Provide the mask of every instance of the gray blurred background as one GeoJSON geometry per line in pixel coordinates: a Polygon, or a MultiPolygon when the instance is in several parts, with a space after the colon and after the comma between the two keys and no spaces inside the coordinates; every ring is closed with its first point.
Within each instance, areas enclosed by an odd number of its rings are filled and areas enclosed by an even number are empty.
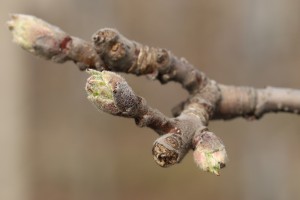
{"type": "MultiPolygon", "coordinates": [[[[258,121],[249,122],[242,119],[210,122],[210,129],[220,136],[226,144],[230,161],[219,177],[200,171],[195,165],[190,154],[178,165],[165,169],[156,165],[152,158],[151,152],[152,144],[157,135],[149,129],[136,127],[133,120],[114,117],[97,111],[86,98],[84,88],[87,74],[79,71],[75,65],[71,63],[60,65],[37,58],[24,51],[11,42],[11,36],[5,24],[9,13],[21,13],[35,15],[61,27],[73,35],[87,39],[99,28],[108,27],[116,28],[127,37],[148,45],[170,49],[174,54],[184,57],[201,70],[220,83],[260,87],[271,86],[300,88],[300,1],[288,0],[256,0],[198,1],[168,0],[162,1],[114,0],[60,1],[52,0],[0,1],[0,14],[1,24],[0,39],[1,43],[0,92],[0,200],[75,200],[162,199],[249,200],[258,199],[271,200],[300,199],[300,116],[285,114],[271,114],[258,121]]],[[[143,77],[124,75],[138,95],[145,96],[151,106],[159,109],[170,116],[170,109],[188,96],[178,84],[172,83],[162,86],[156,81],[152,82],[143,77]]]]}

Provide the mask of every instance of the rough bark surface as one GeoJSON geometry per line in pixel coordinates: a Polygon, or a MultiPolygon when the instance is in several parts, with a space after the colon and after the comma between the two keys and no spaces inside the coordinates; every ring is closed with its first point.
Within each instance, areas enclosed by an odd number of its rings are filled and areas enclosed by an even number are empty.
{"type": "Polygon", "coordinates": [[[218,175],[221,168],[225,166],[227,155],[222,141],[207,129],[210,120],[221,119],[225,120],[240,117],[248,119],[258,119],[268,112],[285,112],[300,114],[300,91],[286,88],[276,88],[270,87],[259,89],[248,87],[239,87],[220,84],[210,78],[183,58],[178,58],[166,49],[149,47],[127,38],[114,29],[103,28],[92,35],[92,41],[86,41],[68,34],[59,28],[33,16],[23,15],[12,15],[8,25],[13,35],[14,41],[24,49],[38,56],[60,63],[67,61],[72,61],[78,66],[80,70],[93,69],[92,76],[88,80],[86,88],[90,99],[97,108],[114,115],[133,118],[138,126],[151,128],[161,136],[154,142],[152,151],[155,161],[163,168],[180,162],[191,148],[194,152],[194,159],[201,169],[218,175]],[[190,94],[187,100],[181,103],[173,109],[173,118],[166,117],[159,111],[148,106],[145,99],[136,95],[123,78],[112,72],[121,72],[134,74],[138,76],[145,75],[158,80],[163,84],[172,81],[180,83],[190,94]]]}

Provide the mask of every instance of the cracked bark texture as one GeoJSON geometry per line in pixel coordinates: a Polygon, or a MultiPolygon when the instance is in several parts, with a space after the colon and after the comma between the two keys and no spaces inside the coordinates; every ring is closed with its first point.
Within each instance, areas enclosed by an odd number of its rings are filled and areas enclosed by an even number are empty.
{"type": "Polygon", "coordinates": [[[101,72],[93,72],[87,83],[86,89],[89,95],[94,94],[96,90],[101,92],[89,98],[97,108],[114,115],[133,118],[139,126],[151,128],[161,136],[154,143],[152,151],[156,162],[162,167],[166,167],[181,161],[191,148],[195,151],[194,157],[196,162],[203,170],[218,174],[219,169],[225,166],[225,162],[227,157],[223,143],[211,132],[207,128],[209,120],[220,119],[226,120],[241,117],[248,119],[258,119],[268,112],[286,112],[300,114],[300,91],[291,89],[269,87],[261,89],[257,89],[250,87],[231,86],[220,84],[209,78],[202,72],[182,58],[178,58],[166,49],[150,47],[128,39],[117,31],[113,29],[101,29],[94,34],[91,42],[69,35],[57,27],[35,17],[26,15],[12,15],[8,25],[13,35],[14,41],[24,49],[38,56],[60,63],[71,60],[82,70],[87,69],[94,69],[101,72]],[[188,98],[173,109],[174,118],[168,118],[158,111],[148,106],[143,98],[135,95],[124,79],[112,72],[108,73],[102,70],[118,72],[131,73],[138,76],[145,75],[158,80],[163,84],[172,81],[180,83],[190,94],[188,98]],[[107,75],[105,83],[111,88],[110,106],[105,106],[106,101],[99,99],[99,94],[103,94],[103,87],[96,84],[97,76],[103,76],[102,72],[107,75]],[[128,102],[128,96],[135,100],[128,102]],[[203,151],[207,156],[203,159],[203,151]],[[126,109],[130,103],[130,109],[126,109]]]}

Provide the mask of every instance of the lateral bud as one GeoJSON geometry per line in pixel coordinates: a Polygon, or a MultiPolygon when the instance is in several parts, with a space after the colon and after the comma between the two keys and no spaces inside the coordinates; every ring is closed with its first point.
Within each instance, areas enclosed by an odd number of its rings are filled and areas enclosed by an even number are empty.
{"type": "Polygon", "coordinates": [[[203,130],[199,129],[201,130],[197,130],[194,136],[193,141],[194,152],[193,154],[194,160],[198,166],[198,167],[204,171],[210,172],[218,176],[219,176],[219,172],[221,168],[225,167],[226,161],[228,160],[227,155],[224,144],[220,138],[216,136],[213,132],[209,132],[207,129],[203,130]]]}
{"type": "Polygon", "coordinates": [[[131,88],[127,83],[124,78],[117,74],[113,72],[107,71],[102,71],[102,72],[94,70],[88,70],[87,72],[92,75],[88,79],[85,88],[88,94],[88,98],[98,109],[113,115],[115,115],[127,117],[131,117],[135,116],[138,111],[138,107],[140,102],[140,98],[134,94],[131,88]]]}

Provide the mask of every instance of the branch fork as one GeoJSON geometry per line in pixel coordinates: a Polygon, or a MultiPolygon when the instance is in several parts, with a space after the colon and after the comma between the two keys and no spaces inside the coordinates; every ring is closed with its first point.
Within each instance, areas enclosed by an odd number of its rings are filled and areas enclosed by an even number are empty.
{"type": "Polygon", "coordinates": [[[104,28],[93,34],[91,42],[69,35],[59,28],[33,16],[28,15],[14,14],[8,23],[9,28],[13,35],[13,41],[29,52],[46,59],[59,63],[72,61],[82,70],[86,70],[91,76],[87,79],[86,89],[89,100],[95,105],[97,109],[113,115],[134,119],[137,125],[141,127],[149,127],[160,135],[153,143],[152,153],[157,164],[163,167],[167,167],[180,162],[189,150],[193,150],[194,161],[203,170],[219,175],[219,170],[225,166],[228,159],[224,145],[220,138],[207,128],[210,120],[221,119],[225,120],[240,117],[248,119],[258,119],[268,112],[285,112],[300,114],[300,90],[268,87],[263,89],[257,89],[249,87],[241,87],[224,85],[210,79],[206,75],[183,58],[178,58],[166,49],[150,47],[131,40],[127,38],[114,29],[104,28]],[[150,107],[145,99],[135,94],[124,78],[114,72],[132,73],[138,76],[145,75],[157,80],[163,84],[173,81],[181,84],[183,88],[189,92],[189,98],[182,102],[172,110],[174,117],[170,118],[166,116],[158,110],[150,107]]]}

